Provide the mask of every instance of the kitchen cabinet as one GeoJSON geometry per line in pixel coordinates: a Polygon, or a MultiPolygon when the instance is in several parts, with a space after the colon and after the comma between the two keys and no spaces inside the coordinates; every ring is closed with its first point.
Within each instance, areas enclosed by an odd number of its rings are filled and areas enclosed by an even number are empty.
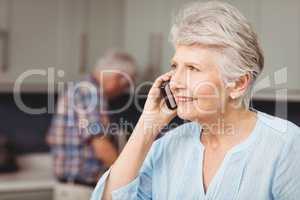
{"type": "Polygon", "coordinates": [[[25,86],[29,84],[32,90],[46,90],[47,84],[78,79],[88,73],[91,67],[107,48],[114,47],[118,47],[122,45],[120,39],[123,34],[121,30],[122,16],[122,4],[120,0],[33,0],[0,0],[0,26],[2,30],[8,33],[9,39],[9,51],[7,55],[8,64],[0,75],[0,81],[3,90],[4,84],[10,92],[16,80],[22,80],[25,86]]]}
{"type": "MultiPolygon", "coordinates": [[[[14,81],[24,72],[35,69],[46,70],[51,67],[64,70],[65,72],[66,78],[72,77],[77,70],[78,72],[78,55],[79,57],[78,41],[80,32],[77,28],[78,26],[75,12],[78,7],[78,1],[73,2],[69,1],[29,0],[25,0],[19,1],[14,0],[10,1],[6,1],[10,9],[6,9],[11,12],[7,13],[9,19],[7,26],[7,31],[9,35],[9,53],[8,55],[9,65],[4,73],[5,81],[14,81]],[[69,66],[73,66],[73,70],[68,69],[69,66]]],[[[48,78],[45,76],[36,76],[32,75],[24,81],[37,83],[44,82],[48,78]]]]}
{"type": "Polygon", "coordinates": [[[25,200],[53,200],[55,187],[57,183],[53,175],[53,167],[52,159],[50,154],[40,153],[35,154],[22,155],[17,158],[20,169],[16,172],[12,173],[0,173],[0,200],[18,200],[20,199],[25,200]]]}

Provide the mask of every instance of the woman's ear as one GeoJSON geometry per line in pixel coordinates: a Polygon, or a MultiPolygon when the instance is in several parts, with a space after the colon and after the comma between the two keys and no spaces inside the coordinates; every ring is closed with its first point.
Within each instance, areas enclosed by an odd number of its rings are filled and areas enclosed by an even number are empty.
{"type": "Polygon", "coordinates": [[[232,99],[236,99],[244,95],[246,91],[250,84],[251,80],[250,74],[248,73],[240,77],[237,81],[229,83],[230,84],[229,87],[231,87],[230,92],[230,96],[232,99]]]}

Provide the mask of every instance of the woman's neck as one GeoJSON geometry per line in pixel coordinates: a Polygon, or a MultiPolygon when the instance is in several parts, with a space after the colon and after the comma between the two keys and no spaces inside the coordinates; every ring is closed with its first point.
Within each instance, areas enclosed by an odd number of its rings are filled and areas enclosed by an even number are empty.
{"type": "Polygon", "coordinates": [[[226,149],[228,150],[234,146],[240,143],[248,137],[251,133],[255,125],[256,121],[256,113],[252,111],[243,109],[233,109],[223,114],[217,114],[211,117],[207,118],[204,123],[202,120],[201,123],[203,126],[201,137],[201,141],[203,145],[209,148],[216,149],[226,149]]]}

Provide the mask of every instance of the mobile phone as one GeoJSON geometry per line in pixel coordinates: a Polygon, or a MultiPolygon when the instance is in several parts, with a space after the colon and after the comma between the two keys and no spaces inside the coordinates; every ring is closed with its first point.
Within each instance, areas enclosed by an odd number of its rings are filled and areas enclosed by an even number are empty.
{"type": "Polygon", "coordinates": [[[174,97],[172,93],[170,88],[170,84],[169,81],[166,81],[162,83],[160,87],[161,93],[163,97],[165,100],[166,104],[169,109],[173,110],[177,108],[177,105],[174,97]]]}

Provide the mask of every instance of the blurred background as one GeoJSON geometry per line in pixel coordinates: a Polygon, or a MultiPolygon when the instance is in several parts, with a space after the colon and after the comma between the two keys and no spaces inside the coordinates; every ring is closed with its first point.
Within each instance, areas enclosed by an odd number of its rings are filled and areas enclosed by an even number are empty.
{"type": "MultiPolygon", "coordinates": [[[[48,105],[52,103],[56,104],[58,95],[57,90],[59,84],[74,80],[80,80],[88,74],[96,62],[108,49],[121,48],[135,57],[138,63],[137,84],[147,81],[153,81],[155,77],[169,69],[169,61],[174,51],[168,40],[168,36],[173,15],[181,5],[192,0],[36,0],[0,0],[0,200],[27,199],[40,199],[49,200],[54,198],[53,193],[56,182],[52,170],[52,160],[45,137],[55,109],[48,105]],[[21,110],[16,103],[16,96],[20,97],[25,106],[32,108],[48,107],[48,112],[41,114],[29,114],[21,110]],[[21,87],[16,87],[16,82],[22,82],[21,87]],[[28,70],[35,74],[27,74],[28,70]]],[[[252,104],[256,109],[288,119],[300,126],[300,0],[227,0],[242,11],[254,26],[259,36],[265,55],[265,69],[257,84],[252,104]]],[[[117,122],[123,119],[135,124],[140,114],[133,101],[129,108],[118,114],[111,116],[112,120],[117,122]]],[[[124,94],[119,99],[108,102],[111,108],[117,108],[127,103],[129,94],[124,94]]],[[[147,91],[146,87],[139,90],[136,94],[139,105],[143,105],[147,91]]],[[[178,125],[184,123],[179,119],[174,119],[178,125]]]]}

